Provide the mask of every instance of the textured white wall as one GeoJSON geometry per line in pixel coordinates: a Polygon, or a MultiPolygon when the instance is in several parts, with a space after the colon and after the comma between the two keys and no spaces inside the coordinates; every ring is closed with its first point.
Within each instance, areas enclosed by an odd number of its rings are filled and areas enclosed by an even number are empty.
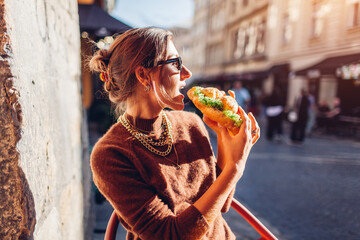
{"type": "Polygon", "coordinates": [[[19,92],[23,118],[22,135],[21,139],[17,146],[20,153],[20,164],[25,174],[35,201],[36,221],[34,236],[36,240],[49,239],[83,239],[83,197],[81,153],[81,117],[80,74],[80,41],[78,19],[77,1],[69,0],[5,0],[5,16],[13,55],[10,60],[11,70],[14,76],[14,84],[19,92]]]}

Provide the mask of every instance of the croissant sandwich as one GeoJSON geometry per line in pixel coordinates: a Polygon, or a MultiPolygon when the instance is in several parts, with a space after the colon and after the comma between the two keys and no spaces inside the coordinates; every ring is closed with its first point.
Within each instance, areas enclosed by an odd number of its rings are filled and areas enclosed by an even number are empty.
{"type": "Polygon", "coordinates": [[[190,99],[201,112],[205,115],[212,120],[217,122],[224,127],[233,135],[238,134],[241,126],[242,120],[238,112],[239,108],[237,103],[235,99],[235,93],[230,90],[228,92],[230,96],[226,95],[226,93],[215,88],[210,87],[204,88],[196,86],[190,89],[187,94],[190,99]]]}

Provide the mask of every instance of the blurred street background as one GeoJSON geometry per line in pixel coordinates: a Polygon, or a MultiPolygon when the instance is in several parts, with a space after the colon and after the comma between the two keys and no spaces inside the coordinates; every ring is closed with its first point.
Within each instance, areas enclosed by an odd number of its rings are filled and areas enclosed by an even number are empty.
{"type": "MultiPolygon", "coordinates": [[[[166,28],[174,33],[174,42],[184,64],[193,73],[182,92],[185,96],[185,110],[201,114],[186,97],[187,90],[194,86],[215,87],[224,91],[234,90],[238,102],[245,110],[254,114],[261,127],[261,138],[251,152],[245,174],[238,184],[235,196],[281,240],[337,239],[360,240],[360,0],[184,0],[180,1],[162,0],[65,0],[59,1],[37,0],[0,0],[0,163],[0,239],[73,240],[102,240],[112,209],[93,184],[89,163],[92,149],[97,140],[116,122],[116,117],[98,75],[90,72],[86,62],[96,50],[108,48],[115,38],[131,28],[152,26],[166,28]]],[[[258,234],[237,214],[232,210],[224,216],[239,239],[259,239],[258,234]]],[[[209,130],[210,140],[216,154],[216,136],[209,130]]],[[[124,239],[124,230],[119,226],[118,239],[124,239]]]]}
{"type": "MultiPolygon", "coordinates": [[[[179,6],[169,1],[135,2],[119,0],[110,14],[128,27],[158,26],[168,28],[174,33],[176,46],[185,64],[194,74],[187,82],[187,87],[183,92],[196,85],[235,91],[239,103],[245,110],[253,113],[261,123],[262,136],[250,155],[245,175],[238,184],[235,197],[247,207],[280,239],[360,239],[360,174],[360,53],[360,1],[313,0],[309,1],[290,0],[256,1],[230,0],[205,0],[185,1],[179,6]],[[146,9],[153,9],[160,16],[154,19],[148,11],[136,10],[139,3],[146,9]]],[[[108,102],[101,95],[101,85],[96,76],[83,74],[84,97],[88,105],[90,140],[90,147],[114,121],[108,102]]],[[[97,201],[95,205],[96,223],[93,233],[93,239],[102,239],[112,208],[96,191],[97,201]]],[[[225,217],[238,239],[258,239],[260,235],[232,209],[225,217]]],[[[86,46],[86,39],[92,38],[100,49],[106,47],[112,42],[111,31],[105,36],[97,35],[96,31],[82,29],[82,46],[86,46]]],[[[186,98],[185,110],[201,114],[186,98]]],[[[216,154],[216,135],[209,129],[213,149],[216,154]]],[[[124,239],[126,232],[119,226],[118,239],[124,239]]],[[[79,5],[80,9],[89,6],[79,5]]]]}
{"type": "MultiPolygon", "coordinates": [[[[175,33],[175,42],[184,63],[194,73],[184,91],[195,85],[209,87],[213,86],[226,91],[232,88],[240,97],[237,102],[247,111],[254,112],[262,126],[262,137],[251,153],[245,175],[238,184],[235,196],[257,216],[280,239],[360,239],[360,174],[360,78],[360,1],[301,1],[295,0],[285,1],[196,0],[184,3],[190,10],[181,6],[186,15],[190,11],[193,19],[185,18],[176,25],[166,26],[167,22],[149,16],[142,12],[138,14],[134,13],[134,3],[123,1],[118,2],[118,9],[113,10],[113,16],[127,23],[132,22],[139,27],[155,25],[169,28],[175,33]],[[295,120],[291,115],[295,111],[295,120]]],[[[225,215],[231,227],[239,239],[258,239],[258,235],[237,213],[232,210],[225,215]]],[[[93,237],[97,240],[101,238],[112,209],[105,201],[95,206],[97,219],[93,237]]],[[[92,110],[99,100],[94,98],[90,109],[90,130],[98,129],[98,123],[92,122],[92,110]]],[[[173,3],[162,2],[161,10],[167,17],[172,11],[173,3]],[[170,5],[167,12],[166,4],[170,5]]],[[[187,100],[186,110],[202,114],[187,100]]],[[[213,147],[216,154],[216,136],[209,130],[213,147]]],[[[106,40],[100,39],[97,43],[106,47],[106,40]]],[[[125,233],[120,226],[119,235],[123,237],[125,233]]],[[[101,117],[96,111],[95,118],[101,117]]],[[[178,18],[174,12],[173,18],[178,18]]]]}

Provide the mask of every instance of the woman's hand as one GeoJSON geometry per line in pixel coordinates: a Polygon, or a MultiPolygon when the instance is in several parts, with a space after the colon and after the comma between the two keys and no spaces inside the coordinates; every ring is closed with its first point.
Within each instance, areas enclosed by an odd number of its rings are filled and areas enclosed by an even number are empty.
{"type": "Polygon", "coordinates": [[[218,141],[218,164],[220,168],[231,168],[236,171],[239,176],[242,176],[248,156],[253,145],[256,143],[260,136],[260,130],[259,126],[254,117],[252,113],[246,114],[244,110],[240,106],[238,112],[238,113],[243,121],[240,128],[240,131],[237,135],[233,136],[227,131],[227,129],[221,126],[204,115],[203,119],[205,123],[217,133],[218,141]]]}
{"type": "Polygon", "coordinates": [[[204,115],[203,119],[205,123],[217,133],[218,139],[218,160],[217,164],[222,170],[222,171],[215,181],[208,189],[194,204],[194,205],[204,216],[209,223],[213,222],[220,213],[223,206],[230,193],[234,188],[241,177],[244,171],[247,158],[252,147],[260,137],[260,129],[254,117],[251,113],[247,114],[239,107],[238,113],[243,120],[238,134],[234,136],[230,135],[226,128],[222,127],[218,123],[211,120],[204,115]]]}

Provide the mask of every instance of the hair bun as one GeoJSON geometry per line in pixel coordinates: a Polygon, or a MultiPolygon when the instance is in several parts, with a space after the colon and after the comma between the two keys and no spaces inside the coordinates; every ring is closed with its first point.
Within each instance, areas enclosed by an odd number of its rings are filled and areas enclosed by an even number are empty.
{"type": "Polygon", "coordinates": [[[105,49],[100,49],[99,51],[98,49],[98,54],[102,57],[98,60],[102,61],[104,61],[102,62],[106,65],[106,69],[109,63],[110,57],[109,51],[105,49]]]}
{"type": "Polygon", "coordinates": [[[108,50],[104,49],[101,49],[97,51],[91,59],[89,63],[89,66],[91,71],[100,72],[106,72],[108,67],[110,54],[109,54],[108,50]]]}

